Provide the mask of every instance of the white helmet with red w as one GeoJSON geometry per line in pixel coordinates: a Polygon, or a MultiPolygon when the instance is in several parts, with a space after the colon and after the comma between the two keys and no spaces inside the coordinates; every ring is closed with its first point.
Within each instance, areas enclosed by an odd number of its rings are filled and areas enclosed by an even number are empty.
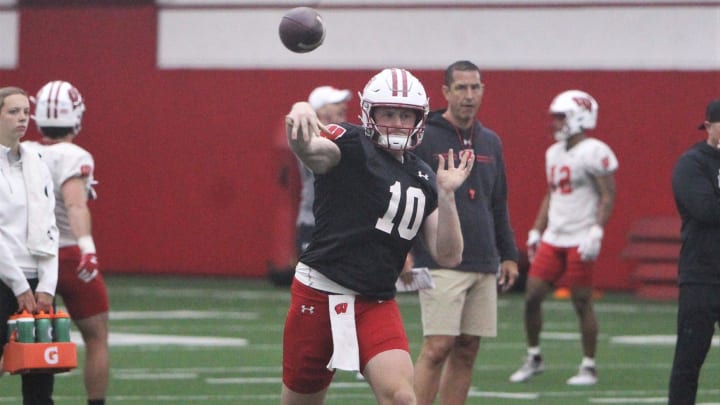
{"type": "Polygon", "coordinates": [[[36,103],[34,118],[38,127],[43,128],[49,127],[62,128],[72,128],[74,134],[80,133],[82,117],[85,110],[85,107],[82,96],[78,90],[71,84],[65,81],[51,81],[44,85],[38,92],[33,101],[36,103]]]}
{"type": "Polygon", "coordinates": [[[578,90],[569,90],[561,93],[554,98],[550,105],[549,113],[555,115],[564,115],[565,119],[565,124],[562,129],[555,132],[554,136],[557,141],[563,141],[574,135],[578,134],[587,130],[593,130],[596,126],[599,106],[596,100],[592,96],[585,92],[578,90]]]}
{"type": "Polygon", "coordinates": [[[389,68],[382,71],[369,80],[360,96],[361,112],[361,120],[366,134],[374,143],[383,148],[393,150],[403,150],[412,149],[421,143],[424,133],[426,120],[429,110],[429,101],[424,88],[420,81],[407,70],[396,68],[389,68]],[[415,110],[417,118],[414,127],[406,128],[378,128],[373,117],[373,109],[377,107],[387,107],[406,108],[415,110]]]}

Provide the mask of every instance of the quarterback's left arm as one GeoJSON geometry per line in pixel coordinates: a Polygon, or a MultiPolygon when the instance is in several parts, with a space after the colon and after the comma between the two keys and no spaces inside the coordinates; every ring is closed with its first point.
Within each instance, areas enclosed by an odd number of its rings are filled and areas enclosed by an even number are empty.
{"type": "Polygon", "coordinates": [[[405,284],[410,284],[413,280],[413,276],[412,269],[414,266],[414,259],[412,253],[408,253],[402,270],[399,277],[405,284]]]}
{"type": "Polygon", "coordinates": [[[436,177],[438,192],[438,208],[427,217],[424,223],[424,233],[429,251],[434,260],[442,266],[452,268],[461,264],[464,245],[458,213],[455,201],[455,190],[468,178],[474,163],[474,153],[470,150],[461,151],[459,164],[455,168],[454,159],[454,153],[451,148],[448,153],[447,168],[442,154],[438,154],[439,162],[436,177]]]}
{"type": "Polygon", "coordinates": [[[97,276],[99,268],[95,247],[91,231],[91,214],[87,204],[88,196],[86,184],[86,179],[82,177],[72,177],[64,182],[61,189],[71,230],[78,242],[79,247],[81,251],[81,262],[77,270],[78,277],[85,282],[89,282],[97,276]]]}

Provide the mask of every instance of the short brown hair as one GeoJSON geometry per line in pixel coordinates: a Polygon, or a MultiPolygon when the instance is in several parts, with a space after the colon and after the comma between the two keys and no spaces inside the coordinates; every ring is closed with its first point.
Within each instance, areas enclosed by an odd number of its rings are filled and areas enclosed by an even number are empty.
{"type": "Polygon", "coordinates": [[[12,95],[19,94],[23,95],[27,97],[27,92],[22,89],[18,87],[9,86],[11,87],[6,87],[0,88],[0,109],[2,109],[4,102],[5,98],[12,95]]]}
{"type": "Polygon", "coordinates": [[[444,78],[445,83],[449,88],[453,82],[453,71],[477,71],[480,75],[480,69],[473,63],[469,61],[465,60],[461,60],[455,62],[447,67],[445,71],[444,78]]]}

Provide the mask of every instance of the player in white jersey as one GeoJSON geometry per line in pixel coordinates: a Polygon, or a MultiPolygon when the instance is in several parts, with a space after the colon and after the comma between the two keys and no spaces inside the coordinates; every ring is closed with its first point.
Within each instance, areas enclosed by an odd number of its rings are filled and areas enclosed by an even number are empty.
{"type": "Polygon", "coordinates": [[[579,318],[583,355],[578,373],[566,382],[571,385],[592,385],[598,381],[595,361],[598,327],[592,304],[592,266],[600,251],[605,226],[613,208],[615,196],[614,172],[618,169],[618,161],[612,150],[602,141],[587,136],[585,131],[595,129],[599,105],[591,95],[578,90],[569,90],[558,95],[550,105],[556,142],[546,151],[546,171],[548,192],[542,202],[533,227],[528,234],[528,254],[531,262],[525,294],[525,326],[528,349],[526,362],[509,378],[513,382],[523,382],[544,370],[539,338],[542,327],[541,303],[561,277],[570,289],[572,302],[579,318]]]}
{"type": "Polygon", "coordinates": [[[96,197],[93,185],[94,160],[90,153],[73,142],[81,128],[81,122],[85,107],[82,96],[74,86],[65,81],[51,81],[41,88],[34,100],[36,104],[34,118],[43,137],[42,142],[24,142],[27,146],[37,148],[51,171],[55,187],[56,205],[55,212],[57,224],[60,231],[60,259],[57,292],[61,297],[71,317],[81,333],[86,346],[86,355],[84,369],[84,379],[89,405],[104,405],[109,377],[108,321],[109,303],[106,285],[100,272],[94,243],[91,231],[91,214],[87,204],[88,200],[96,197]]]}

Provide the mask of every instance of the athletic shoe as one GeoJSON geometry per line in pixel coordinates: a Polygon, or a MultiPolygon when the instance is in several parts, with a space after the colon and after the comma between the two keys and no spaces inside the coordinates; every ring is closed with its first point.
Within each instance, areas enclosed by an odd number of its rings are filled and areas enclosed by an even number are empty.
{"type": "Polygon", "coordinates": [[[587,367],[581,366],[578,372],[579,373],[567,380],[567,385],[584,386],[593,385],[597,383],[597,371],[595,367],[587,367]]]}
{"type": "Polygon", "coordinates": [[[511,375],[509,380],[515,383],[528,381],[531,377],[544,371],[544,367],[543,360],[541,355],[528,355],[525,362],[516,372],[511,375]]]}

